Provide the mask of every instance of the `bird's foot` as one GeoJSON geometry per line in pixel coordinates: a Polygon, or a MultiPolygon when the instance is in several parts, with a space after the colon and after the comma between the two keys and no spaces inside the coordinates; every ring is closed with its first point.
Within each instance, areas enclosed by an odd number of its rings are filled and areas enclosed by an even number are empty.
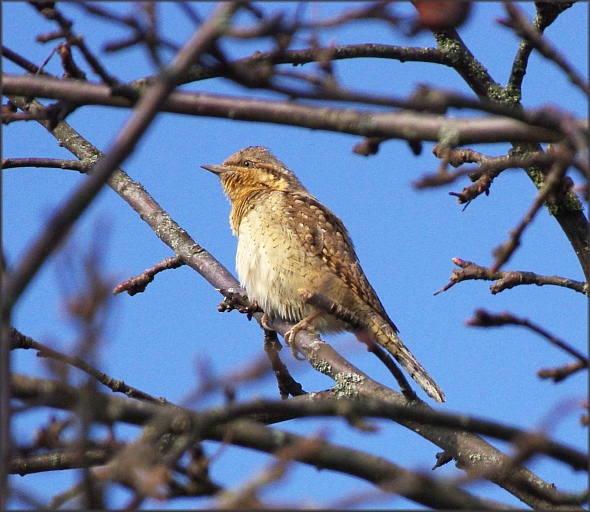
{"type": "Polygon", "coordinates": [[[317,334],[317,329],[310,323],[322,312],[317,312],[301,320],[285,333],[284,337],[285,343],[289,346],[294,357],[299,360],[305,360],[305,358],[299,357],[299,354],[294,342],[296,335],[302,330],[307,330],[313,334],[317,334]]]}

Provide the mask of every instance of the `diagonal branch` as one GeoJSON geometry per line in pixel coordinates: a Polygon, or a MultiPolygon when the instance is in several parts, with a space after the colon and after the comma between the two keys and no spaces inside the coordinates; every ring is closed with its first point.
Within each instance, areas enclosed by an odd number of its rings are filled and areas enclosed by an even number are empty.
{"type": "MultiPolygon", "coordinates": [[[[528,23],[523,13],[515,4],[505,1],[504,5],[510,19],[501,23],[514,29],[517,35],[522,38],[517,55],[514,60],[508,87],[520,91],[530,55],[533,49],[537,49],[544,57],[554,62],[566,73],[572,83],[577,86],[587,95],[589,91],[587,82],[559,52],[547,41],[541,35],[550,22],[543,9],[538,11],[532,26],[528,23]]],[[[573,3],[562,2],[562,6],[569,8],[573,3]]],[[[554,20],[562,10],[553,12],[554,20]]]]}
{"type": "Polygon", "coordinates": [[[525,327],[535,332],[546,339],[553,345],[557,346],[577,359],[585,366],[588,367],[589,363],[588,357],[564,341],[559,339],[540,326],[525,318],[519,318],[508,312],[500,314],[493,314],[479,308],[475,313],[475,317],[467,321],[467,325],[482,327],[492,327],[508,325],[517,325],[525,327]]]}
{"type": "Polygon", "coordinates": [[[520,240],[524,231],[530,224],[538,212],[544,204],[550,203],[549,199],[551,195],[555,196],[558,188],[563,185],[563,179],[567,170],[567,166],[562,162],[556,161],[553,165],[550,172],[546,175],[543,181],[543,185],[539,187],[538,192],[531,206],[517,226],[510,233],[509,239],[492,251],[495,257],[495,261],[492,265],[490,270],[494,272],[498,271],[510,258],[520,244],[520,240]]]}
{"type": "MultiPolygon", "coordinates": [[[[503,88],[494,81],[489,74],[473,56],[454,29],[442,32],[435,32],[438,47],[452,59],[451,64],[475,93],[482,97],[515,107],[521,108],[521,89],[503,88]]],[[[588,238],[589,224],[583,212],[582,204],[576,195],[567,184],[565,176],[562,180],[561,193],[557,194],[549,207],[549,211],[555,217],[568,239],[579,261],[586,280],[590,282],[590,246],[588,238]]],[[[540,145],[531,139],[527,141],[511,141],[515,152],[525,155],[541,151],[540,145]]],[[[544,178],[548,171],[538,166],[531,166],[526,169],[527,175],[539,190],[543,187],[544,178]]],[[[577,147],[576,138],[569,137],[577,147]]],[[[567,119],[562,119],[562,124],[567,124],[567,119]]]]}
{"type": "Polygon", "coordinates": [[[101,158],[94,167],[90,179],[83,182],[66,203],[52,215],[39,237],[20,261],[18,267],[4,280],[2,290],[2,310],[4,315],[9,315],[10,310],[30,281],[59,242],[67,233],[73,224],[91,203],[113,172],[131,152],[158,112],[161,106],[175,87],[176,81],[207,48],[218,35],[221,28],[226,23],[237,8],[236,4],[222,4],[209,21],[200,28],[175,58],[166,72],[162,73],[161,77],[139,101],[132,115],[117,137],[110,151],[101,158]]]}
{"type": "Polygon", "coordinates": [[[14,328],[10,328],[10,350],[23,349],[32,349],[38,351],[37,355],[40,357],[48,357],[75,367],[86,373],[110,389],[114,392],[120,392],[132,398],[149,401],[155,403],[162,403],[162,399],[156,398],[138,389],[126,384],[121,380],[114,379],[108,375],[76,356],[69,356],[53,349],[23,334],[14,328]]]}

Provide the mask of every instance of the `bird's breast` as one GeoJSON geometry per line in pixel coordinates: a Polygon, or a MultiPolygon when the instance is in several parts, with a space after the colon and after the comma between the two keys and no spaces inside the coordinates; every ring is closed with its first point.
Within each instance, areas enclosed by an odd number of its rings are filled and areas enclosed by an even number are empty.
{"type": "Polygon", "coordinates": [[[306,285],[302,275],[307,262],[302,245],[288,228],[287,224],[278,210],[267,204],[270,208],[259,209],[253,208],[244,215],[237,231],[238,243],[236,258],[236,267],[240,281],[246,289],[250,298],[257,301],[264,311],[270,315],[292,320],[303,319],[303,304],[296,289],[306,285]]]}
{"type": "MultiPolygon", "coordinates": [[[[315,308],[303,302],[299,293],[300,288],[321,294],[336,302],[348,307],[357,300],[353,292],[338,275],[331,270],[320,254],[304,241],[301,228],[298,230],[295,222],[301,221],[290,215],[285,203],[289,199],[282,193],[270,193],[251,203],[250,207],[243,209],[239,224],[235,229],[238,239],[238,245],[236,257],[236,267],[241,284],[246,288],[249,298],[256,301],[268,315],[290,321],[297,322],[316,312],[315,308]]],[[[322,332],[333,332],[345,330],[346,326],[330,314],[323,314],[314,321],[314,325],[322,332]]]]}

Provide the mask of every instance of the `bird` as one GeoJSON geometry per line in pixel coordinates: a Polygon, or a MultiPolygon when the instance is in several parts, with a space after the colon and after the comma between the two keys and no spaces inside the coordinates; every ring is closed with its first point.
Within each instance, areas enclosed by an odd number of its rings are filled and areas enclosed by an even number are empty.
{"type": "Polygon", "coordinates": [[[368,344],[375,342],[388,351],[394,358],[432,399],[439,402],[445,402],[444,393],[399,338],[397,327],[389,317],[360,265],[353,243],[343,222],[308,191],[295,174],[264,146],[249,146],[238,151],[229,157],[220,165],[206,165],[200,166],[219,177],[223,190],[231,205],[229,220],[232,232],[237,238],[236,267],[239,279],[249,298],[264,310],[263,327],[276,318],[296,324],[291,332],[304,328],[326,334],[350,331],[360,340],[368,344]],[[355,326],[303,300],[300,290],[307,290],[325,297],[356,315],[361,324],[355,326]]]}

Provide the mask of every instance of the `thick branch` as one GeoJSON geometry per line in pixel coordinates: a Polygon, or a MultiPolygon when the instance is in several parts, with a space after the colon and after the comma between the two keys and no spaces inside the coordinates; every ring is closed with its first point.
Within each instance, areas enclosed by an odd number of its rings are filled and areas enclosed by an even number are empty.
{"type": "MultiPolygon", "coordinates": [[[[209,413],[196,413],[186,410],[159,407],[152,404],[132,402],[113,396],[108,396],[73,387],[56,381],[36,379],[15,375],[13,379],[13,396],[22,399],[33,398],[51,407],[75,411],[79,404],[91,400],[96,411],[95,420],[109,425],[120,420],[137,425],[145,425],[152,420],[160,418],[159,424],[177,425],[174,434],[195,435],[201,438],[218,440],[272,453],[283,447],[304,442],[305,438],[267,427],[255,422],[243,420],[229,423],[215,409],[209,413]]],[[[383,487],[399,478],[407,479],[412,484],[401,488],[395,487],[395,491],[410,499],[427,506],[453,508],[505,508],[498,504],[476,498],[452,485],[445,484],[425,475],[417,480],[415,475],[381,458],[356,450],[330,444],[322,441],[320,448],[304,457],[296,456],[296,460],[309,464],[357,476],[383,487]]]]}
{"type": "MultiPolygon", "coordinates": [[[[322,107],[276,101],[258,100],[208,94],[197,94],[174,92],[162,106],[163,111],[183,114],[280,124],[347,133],[367,137],[383,137],[410,140],[425,140],[438,142],[445,133],[457,145],[513,141],[520,142],[556,142],[564,137],[555,131],[527,124],[511,119],[493,116],[466,118],[447,118],[443,116],[422,113],[402,112],[385,113],[371,111],[322,107]]],[[[22,76],[4,75],[3,82],[4,94],[12,94],[68,100],[79,104],[95,104],[125,108],[132,108],[135,102],[121,96],[113,96],[112,89],[104,85],[57,79],[40,76],[22,76]]],[[[585,121],[579,121],[581,129],[587,130],[585,121]]]]}
{"type": "MultiPolygon", "coordinates": [[[[509,458],[484,440],[472,434],[428,425],[422,425],[410,420],[396,419],[397,422],[429,440],[451,455],[457,462],[457,466],[465,471],[468,475],[480,477],[482,475],[514,495],[527,504],[534,507],[548,506],[551,500],[547,501],[547,493],[555,492],[552,487],[522,465],[515,465],[509,458]]],[[[297,335],[294,342],[298,351],[306,356],[315,369],[331,376],[336,382],[335,390],[337,398],[360,399],[366,400],[377,399],[395,404],[407,406],[407,400],[400,394],[376,382],[348,362],[330,346],[303,329],[297,335]]],[[[282,335],[292,326],[274,319],[273,327],[282,335]]],[[[424,402],[419,401],[412,406],[431,410],[424,402]]]]}
{"type": "MultiPolygon", "coordinates": [[[[303,438],[265,427],[255,422],[241,420],[233,421],[255,412],[263,412],[273,408],[302,411],[309,408],[312,414],[347,415],[355,416],[355,408],[359,407],[358,413],[382,417],[394,416],[397,422],[403,416],[434,422],[434,418],[428,419],[429,412],[420,408],[400,406],[381,407],[381,402],[373,400],[350,404],[350,410],[343,409],[337,404],[292,404],[288,401],[273,402],[244,405],[232,405],[202,413],[129,401],[115,396],[107,396],[58,382],[15,375],[13,379],[13,396],[24,400],[31,399],[52,407],[75,410],[80,403],[90,399],[96,406],[96,421],[111,424],[120,420],[142,426],[159,415],[168,424],[177,426],[176,434],[197,435],[201,438],[215,439],[265,451],[273,452],[296,441],[302,442],[303,438]]],[[[322,449],[297,460],[354,475],[385,487],[400,476],[411,477],[412,485],[394,490],[409,498],[430,506],[465,507],[468,499],[472,506],[497,508],[499,505],[474,498],[463,491],[425,476],[420,478],[423,484],[416,482],[411,474],[383,459],[343,447],[338,447],[322,442],[322,449]],[[432,500],[438,494],[436,506],[432,500]]],[[[586,467],[586,456],[566,447],[556,446],[551,450],[563,457],[565,453],[577,460],[576,464],[582,468],[586,467]]],[[[543,492],[557,503],[561,502],[566,498],[547,484],[543,492]]],[[[514,470],[510,475],[501,475],[505,479],[517,482],[518,468],[509,467],[514,470]]],[[[542,506],[544,499],[538,496],[531,496],[533,506],[542,506]]],[[[451,415],[442,415],[449,423],[466,420],[453,420],[451,415]]],[[[550,446],[545,440],[534,444],[540,447],[550,446]]],[[[478,476],[490,477],[490,473],[482,472],[478,476]]]]}

